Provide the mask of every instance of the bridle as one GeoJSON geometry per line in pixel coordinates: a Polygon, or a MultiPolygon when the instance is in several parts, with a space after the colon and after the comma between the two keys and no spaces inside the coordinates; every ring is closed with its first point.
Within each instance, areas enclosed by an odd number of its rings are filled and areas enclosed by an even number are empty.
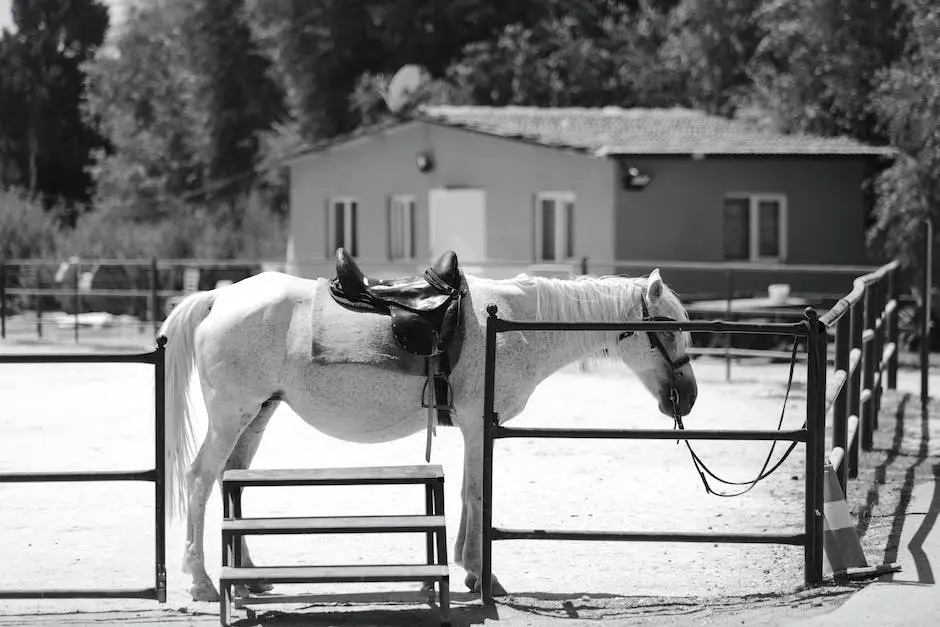
{"type": "MultiPolygon", "coordinates": [[[[798,442],[792,442],[781,458],[773,466],[768,469],[777,441],[772,442],[767,458],[757,476],[751,481],[729,481],[718,476],[708,468],[692,448],[688,440],[683,440],[686,446],[707,493],[721,497],[731,497],[743,495],[755,487],[758,482],[767,477],[780,467],[794,449],[798,442]],[[717,492],[710,485],[706,475],[723,484],[735,486],[747,486],[738,492],[732,493],[717,492]]],[[[679,395],[677,384],[681,368],[691,362],[688,354],[674,360],[669,354],[658,333],[653,331],[646,331],[647,338],[652,348],[659,352],[662,357],[672,370],[671,377],[671,387],[669,396],[672,406],[674,425],[676,429],[683,431],[684,427],[679,406],[679,395]]],[[[777,430],[781,430],[794,374],[799,336],[794,337],[787,387],[783,405],[777,430]]],[[[677,322],[673,317],[650,315],[645,296],[641,295],[642,321],[677,322]]],[[[618,342],[634,335],[636,331],[626,331],[619,334],[618,342]]]]}
{"type": "MultiPolygon", "coordinates": [[[[651,347],[659,352],[664,361],[668,364],[672,371],[671,376],[672,385],[669,396],[672,406],[674,423],[679,430],[684,428],[679,407],[679,395],[677,384],[681,368],[690,363],[690,356],[687,354],[675,360],[669,353],[662,341],[658,332],[646,331],[646,335],[651,347]]],[[[673,318],[666,316],[651,316],[645,296],[641,295],[641,309],[642,315],[641,322],[678,322],[673,318]]],[[[618,337],[618,342],[634,335],[635,331],[624,331],[618,337]]]]}

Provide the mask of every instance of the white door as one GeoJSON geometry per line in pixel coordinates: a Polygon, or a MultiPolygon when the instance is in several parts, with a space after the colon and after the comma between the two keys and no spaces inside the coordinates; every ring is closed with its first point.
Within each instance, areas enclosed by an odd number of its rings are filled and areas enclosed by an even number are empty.
{"type": "Polygon", "coordinates": [[[486,260],[486,202],[485,189],[434,189],[429,192],[429,207],[430,249],[432,261],[448,250],[453,250],[462,261],[477,262],[486,260]]]}

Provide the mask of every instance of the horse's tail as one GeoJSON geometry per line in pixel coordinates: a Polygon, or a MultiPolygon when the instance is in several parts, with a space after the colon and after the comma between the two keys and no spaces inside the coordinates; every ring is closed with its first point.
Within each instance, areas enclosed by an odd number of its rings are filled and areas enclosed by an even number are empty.
{"type": "Polygon", "coordinates": [[[167,346],[165,380],[166,406],[166,442],[165,455],[166,463],[167,509],[171,517],[181,516],[186,508],[186,473],[193,459],[195,443],[192,431],[191,416],[192,409],[189,390],[195,357],[194,337],[196,329],[209,312],[216,296],[213,291],[191,294],[172,310],[160,329],[160,334],[167,338],[167,346]]]}

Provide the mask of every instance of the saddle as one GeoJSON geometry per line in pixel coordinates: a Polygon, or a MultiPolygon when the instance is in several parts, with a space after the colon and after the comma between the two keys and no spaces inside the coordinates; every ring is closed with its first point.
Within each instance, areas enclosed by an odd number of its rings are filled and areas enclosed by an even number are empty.
{"type": "Polygon", "coordinates": [[[452,251],[445,252],[423,275],[385,280],[380,280],[366,276],[346,250],[340,246],[336,253],[336,274],[329,282],[331,295],[338,304],[350,310],[390,316],[392,333],[398,345],[407,352],[426,358],[426,375],[428,379],[421,407],[428,407],[427,397],[428,385],[433,386],[434,405],[440,425],[452,425],[452,394],[449,382],[449,375],[459,358],[463,342],[463,329],[461,303],[466,291],[463,287],[456,254],[452,251]]]}

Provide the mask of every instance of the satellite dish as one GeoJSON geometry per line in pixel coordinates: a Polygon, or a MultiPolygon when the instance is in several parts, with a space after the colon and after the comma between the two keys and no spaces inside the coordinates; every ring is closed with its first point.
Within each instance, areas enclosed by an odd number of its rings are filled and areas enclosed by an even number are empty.
{"type": "Polygon", "coordinates": [[[391,112],[397,113],[407,106],[412,96],[425,79],[426,73],[419,65],[410,64],[404,66],[398,70],[389,82],[385,98],[386,104],[391,112]]]}

